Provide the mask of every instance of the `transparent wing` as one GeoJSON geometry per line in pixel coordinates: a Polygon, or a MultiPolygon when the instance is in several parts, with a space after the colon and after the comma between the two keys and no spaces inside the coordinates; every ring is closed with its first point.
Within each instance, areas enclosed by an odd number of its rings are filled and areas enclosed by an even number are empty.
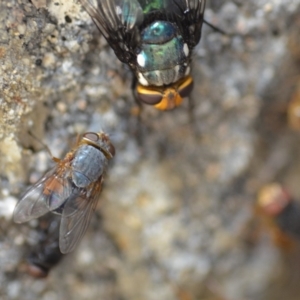
{"type": "Polygon", "coordinates": [[[102,181],[102,175],[101,178],[87,189],[80,188],[73,186],[72,194],[69,198],[64,205],[63,210],[60,228],[59,246],[62,253],[66,253],[70,252],[74,249],[85,233],[90,222],[91,217],[92,213],[95,209],[101,191],[102,181]]]}
{"type": "Polygon", "coordinates": [[[14,210],[13,217],[14,222],[18,223],[22,223],[41,216],[45,214],[50,211],[55,210],[61,206],[70,194],[71,189],[70,184],[66,177],[68,173],[62,172],[62,168],[56,166],[44,175],[40,180],[27,190],[20,200],[17,204],[14,210]]]}
{"type": "Polygon", "coordinates": [[[143,13],[140,5],[137,0],[80,0],[82,5],[91,17],[98,28],[118,57],[123,62],[129,64],[134,62],[135,58],[135,49],[139,40],[139,33],[138,26],[143,22],[143,13]]]}

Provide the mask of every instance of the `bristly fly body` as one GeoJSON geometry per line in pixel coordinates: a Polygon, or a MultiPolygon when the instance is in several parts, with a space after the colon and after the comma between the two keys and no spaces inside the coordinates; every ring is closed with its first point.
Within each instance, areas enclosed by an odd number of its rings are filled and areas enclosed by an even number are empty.
{"type": "Polygon", "coordinates": [[[53,158],[57,165],[48,172],[26,192],[17,204],[14,211],[14,221],[18,223],[22,223],[41,216],[50,211],[57,214],[61,215],[61,222],[59,232],[59,245],[61,253],[67,253],[73,250],[81,239],[86,231],[91,217],[100,196],[104,172],[109,160],[114,156],[115,150],[108,136],[102,132],[99,133],[89,132],[82,135],[76,146],[62,159],[53,158]]]}
{"type": "Polygon", "coordinates": [[[101,33],[115,53],[119,60],[128,65],[134,73],[136,83],[134,89],[134,94],[137,99],[144,103],[152,105],[161,110],[170,110],[181,104],[184,98],[189,95],[193,87],[193,80],[190,73],[193,49],[200,41],[206,0],[79,0],[85,9],[91,17],[101,33]]]}

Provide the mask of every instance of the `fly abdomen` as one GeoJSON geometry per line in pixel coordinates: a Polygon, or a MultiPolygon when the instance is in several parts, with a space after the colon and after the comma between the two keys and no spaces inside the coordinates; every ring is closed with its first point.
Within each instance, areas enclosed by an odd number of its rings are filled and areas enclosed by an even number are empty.
{"type": "Polygon", "coordinates": [[[146,85],[153,85],[157,86],[168,85],[177,81],[185,75],[186,67],[189,61],[189,50],[188,46],[184,41],[182,37],[178,32],[176,25],[166,21],[155,21],[145,28],[141,35],[141,50],[137,56],[137,62],[138,78],[141,84],[146,85]]]}
{"type": "Polygon", "coordinates": [[[76,152],[75,156],[72,162],[72,179],[74,183],[77,187],[86,187],[93,182],[95,182],[102,175],[107,162],[107,160],[103,153],[98,149],[92,146],[88,145],[82,145],[76,152]]]}

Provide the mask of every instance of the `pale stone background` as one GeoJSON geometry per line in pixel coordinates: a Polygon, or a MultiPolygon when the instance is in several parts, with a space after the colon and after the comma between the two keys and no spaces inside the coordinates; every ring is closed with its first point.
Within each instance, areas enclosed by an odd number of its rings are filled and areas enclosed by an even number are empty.
{"type": "Polygon", "coordinates": [[[0,154],[1,183],[0,206],[0,299],[31,299],[174,300],[236,300],[299,299],[300,257],[296,252],[288,253],[275,247],[265,229],[258,222],[253,210],[257,190],[264,184],[274,180],[282,182],[296,195],[300,195],[299,183],[299,133],[288,128],[286,120],[286,107],[297,81],[300,54],[298,46],[300,21],[298,16],[300,0],[207,1],[206,19],[231,33],[236,33],[235,37],[223,36],[204,25],[202,39],[194,53],[193,73],[195,80],[195,88],[191,98],[194,108],[190,114],[187,102],[173,112],[159,112],[150,107],[144,107],[140,121],[131,113],[135,105],[130,91],[131,73],[116,58],[87,15],[74,0],[0,0],[0,154]],[[50,274],[46,280],[31,279],[24,271],[26,256],[36,242],[35,222],[18,226],[11,221],[13,207],[23,191],[53,165],[47,151],[28,134],[29,129],[52,150],[53,156],[62,157],[74,142],[78,133],[101,130],[109,133],[118,153],[109,168],[100,202],[87,233],[77,250],[65,258],[50,274]]]}

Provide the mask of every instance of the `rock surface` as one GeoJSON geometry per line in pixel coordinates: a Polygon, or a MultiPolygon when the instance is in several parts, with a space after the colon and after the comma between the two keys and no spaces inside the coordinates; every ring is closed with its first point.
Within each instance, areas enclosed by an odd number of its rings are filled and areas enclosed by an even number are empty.
{"type": "Polygon", "coordinates": [[[190,100],[193,108],[186,102],[179,108],[170,112],[159,112],[151,107],[143,107],[140,119],[134,114],[135,104],[130,90],[131,72],[118,61],[87,15],[75,0],[1,0],[0,5],[0,154],[1,181],[0,208],[1,239],[0,244],[0,299],[79,299],[169,300],[220,299],[237,300],[298,299],[300,271],[297,267],[300,258],[296,251],[290,253],[276,247],[253,210],[257,192],[261,186],[275,180],[284,183],[295,196],[299,195],[299,133],[288,126],[286,115],[287,107],[299,78],[299,10],[300,0],[272,1],[261,0],[237,1],[209,1],[205,16],[207,20],[234,35],[224,36],[204,25],[202,40],[195,50],[193,68],[195,87],[190,100]],[[54,156],[61,157],[68,151],[79,133],[100,130],[108,131],[116,148],[116,156],[109,168],[99,204],[86,235],[77,250],[68,256],[43,280],[32,279],[25,271],[26,256],[37,241],[36,222],[16,226],[11,220],[13,207],[23,191],[54,164],[43,144],[47,145],[54,156]],[[28,132],[33,133],[42,143],[34,139],[28,132]]]}

